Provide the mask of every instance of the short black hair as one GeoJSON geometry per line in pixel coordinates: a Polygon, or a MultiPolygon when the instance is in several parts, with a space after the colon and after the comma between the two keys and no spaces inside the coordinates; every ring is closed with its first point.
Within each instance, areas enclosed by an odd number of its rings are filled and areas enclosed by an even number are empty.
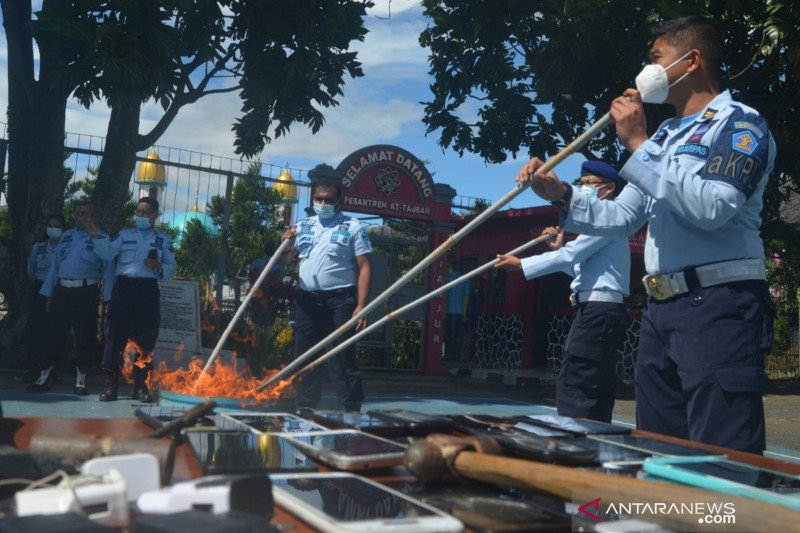
{"type": "Polygon", "coordinates": [[[342,187],[341,182],[333,180],[321,180],[317,181],[314,181],[311,186],[311,190],[312,202],[314,193],[318,187],[332,187],[335,191],[338,200],[342,199],[342,187]]]}
{"type": "Polygon", "coordinates": [[[78,207],[87,206],[94,210],[95,206],[93,202],[90,200],[86,199],[82,199],[77,201],[73,204],[73,209],[78,207]]]}
{"type": "Polygon", "coordinates": [[[61,223],[62,227],[66,227],[66,221],[63,215],[62,215],[58,213],[52,213],[47,215],[45,221],[47,222],[51,220],[52,219],[57,219],[61,223]]]}
{"type": "Polygon", "coordinates": [[[138,199],[136,203],[144,203],[151,207],[151,208],[157,215],[159,212],[159,202],[155,199],[151,197],[145,196],[138,199]]]}
{"type": "Polygon", "coordinates": [[[698,49],[714,71],[719,72],[724,54],[724,39],[723,34],[718,24],[710,18],[699,16],[689,16],[664,21],[651,27],[651,36],[653,40],[663,37],[667,41],[674,46],[684,46],[698,49]]]}

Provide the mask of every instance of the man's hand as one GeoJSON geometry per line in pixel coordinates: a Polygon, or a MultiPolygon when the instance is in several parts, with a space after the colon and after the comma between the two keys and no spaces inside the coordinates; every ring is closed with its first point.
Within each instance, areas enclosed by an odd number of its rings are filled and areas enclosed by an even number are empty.
{"type": "Polygon", "coordinates": [[[549,235],[553,234],[557,236],[556,237],[547,241],[547,245],[553,250],[556,250],[560,248],[564,245],[564,233],[559,226],[555,227],[548,227],[543,230],[541,236],[549,235]]]}
{"type": "Polygon", "coordinates": [[[514,256],[510,255],[498,254],[496,258],[500,261],[494,265],[494,268],[502,268],[508,271],[517,271],[522,269],[521,260],[514,256]]]}
{"type": "Polygon", "coordinates": [[[157,272],[161,270],[162,266],[159,260],[155,258],[146,257],[143,263],[148,268],[153,270],[157,272]]]}
{"type": "Polygon", "coordinates": [[[646,125],[646,120],[640,94],[636,89],[629,88],[619,97],[614,100],[611,105],[610,114],[615,123],[617,136],[620,141],[626,148],[629,152],[633,153],[643,142],[647,140],[646,125]]]}
{"type": "Polygon", "coordinates": [[[98,234],[97,229],[93,221],[89,218],[83,218],[79,219],[84,230],[92,239],[98,238],[98,234]]]}
{"type": "Polygon", "coordinates": [[[516,178],[517,182],[523,184],[530,185],[534,192],[543,199],[550,201],[555,201],[561,199],[564,195],[566,191],[566,185],[560,181],[558,177],[554,172],[540,173],[539,170],[544,163],[540,158],[533,158],[520,170],[516,178]]]}
{"type": "Polygon", "coordinates": [[[288,239],[292,239],[296,236],[296,232],[294,228],[290,228],[283,232],[281,236],[281,240],[283,241],[288,239]]]}
{"type": "MultiPolygon", "coordinates": [[[[365,316],[358,320],[355,330],[360,331],[366,328],[368,324],[368,320],[366,316],[365,316]]],[[[354,310],[351,318],[354,317],[366,307],[362,305],[357,305],[354,310]]]]}

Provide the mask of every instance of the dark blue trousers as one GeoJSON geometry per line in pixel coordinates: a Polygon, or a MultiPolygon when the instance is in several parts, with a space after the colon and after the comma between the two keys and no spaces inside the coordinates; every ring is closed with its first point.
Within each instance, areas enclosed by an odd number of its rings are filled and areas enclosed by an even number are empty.
{"type": "Polygon", "coordinates": [[[45,348],[38,357],[39,365],[42,369],[54,364],[57,354],[62,354],[70,327],[74,329],[76,366],[85,373],[95,365],[99,355],[98,328],[98,317],[99,295],[97,283],[91,285],[71,288],[61,286],[57,284],[54,289],[47,325],[47,338],[45,342],[45,348]]]}
{"type": "MultiPolygon", "coordinates": [[[[104,370],[118,374],[122,366],[125,347],[129,338],[137,343],[145,356],[152,353],[158,338],[160,322],[160,295],[157,280],[148,278],[129,278],[120,276],[116,280],[112,293],[108,317],[108,333],[111,339],[111,349],[104,351],[101,365],[104,370]]],[[[153,366],[152,362],[145,367],[149,371],[153,366]]]]}
{"type": "Polygon", "coordinates": [[[556,402],[559,415],[565,416],[589,418],[610,423],[615,402],[616,382],[616,366],[618,359],[618,352],[624,343],[626,330],[629,322],[625,306],[620,303],[590,301],[579,305],[564,347],[565,361],[557,380],[556,389],[556,402]]]}
{"type": "MultiPolygon", "coordinates": [[[[295,333],[294,353],[297,358],[351,318],[356,304],[356,293],[354,288],[316,293],[298,291],[295,298],[295,333]]],[[[343,408],[350,411],[359,411],[364,397],[360,370],[357,363],[355,346],[353,345],[327,360],[326,365],[334,388],[343,408]]],[[[315,407],[321,398],[320,367],[303,374],[295,386],[297,407],[315,407]]],[[[309,362],[328,351],[353,334],[351,330],[312,356],[309,362]]]]}
{"type": "Polygon", "coordinates": [[[663,301],[649,299],[643,313],[635,380],[638,428],[705,443],[761,454],[765,448],[765,425],[762,395],[766,387],[765,356],[772,344],[775,309],[765,281],[741,281],[704,288],[697,288],[689,293],[663,301]]]}

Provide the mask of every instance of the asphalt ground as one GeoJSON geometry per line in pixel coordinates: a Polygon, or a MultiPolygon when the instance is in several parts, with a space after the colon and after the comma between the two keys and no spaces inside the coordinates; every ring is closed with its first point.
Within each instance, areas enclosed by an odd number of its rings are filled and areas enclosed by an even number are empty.
{"type": "MultiPolygon", "coordinates": [[[[365,399],[361,410],[393,408],[405,408],[429,414],[484,414],[498,416],[511,416],[531,414],[555,414],[555,390],[550,380],[533,380],[524,385],[509,385],[504,383],[457,376],[422,376],[410,373],[388,372],[364,372],[365,399]]],[[[138,403],[131,398],[131,386],[120,385],[120,400],[113,402],[98,402],[98,397],[102,384],[102,377],[95,373],[86,380],[91,394],[82,398],[72,393],[72,376],[67,374],[48,392],[35,394],[26,392],[26,385],[13,379],[20,372],[16,370],[0,370],[0,400],[5,417],[35,416],[97,418],[134,418],[133,409],[138,403]]],[[[780,459],[800,462],[800,381],[772,381],[764,399],[767,424],[768,455],[780,459]]],[[[613,422],[633,427],[635,423],[635,405],[632,387],[621,385],[618,389],[613,422]]],[[[322,401],[318,408],[339,409],[329,384],[324,386],[322,401]]],[[[218,411],[235,410],[235,403],[227,402],[218,411]]],[[[161,405],[186,405],[162,398],[161,405]]],[[[278,404],[270,410],[287,410],[278,404]]]]}

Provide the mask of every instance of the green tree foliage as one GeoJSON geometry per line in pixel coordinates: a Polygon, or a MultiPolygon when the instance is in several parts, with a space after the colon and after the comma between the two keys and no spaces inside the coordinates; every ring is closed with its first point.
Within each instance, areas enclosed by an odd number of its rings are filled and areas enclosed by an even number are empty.
{"type": "Polygon", "coordinates": [[[23,304],[27,286],[24,264],[28,250],[44,226],[44,214],[61,211],[64,191],[63,171],[65,110],[69,98],[74,97],[87,108],[100,99],[111,107],[102,160],[92,198],[96,204],[99,225],[112,233],[119,229],[117,216],[126,199],[129,179],[134,169],[136,153],[156,143],[182,108],[214,93],[235,92],[243,99],[241,116],[231,117],[237,154],[254,156],[275,137],[286,134],[292,125],[299,122],[315,132],[324,124],[323,110],[337,104],[346,78],[364,75],[350,44],[365,37],[364,19],[369,0],[268,0],[163,0],[158,2],[111,0],[0,0],[8,50],[8,94],[9,152],[8,201],[11,238],[0,242],[2,262],[0,292],[8,295],[12,307],[23,304]],[[150,100],[159,103],[163,112],[150,131],[139,133],[141,106],[150,100]]]}
{"type": "MultiPolygon", "coordinates": [[[[789,184],[796,191],[800,185],[800,153],[793,149],[800,141],[797,114],[800,102],[800,7],[795,2],[766,0],[716,1],[543,0],[506,0],[500,9],[495,1],[422,0],[431,24],[420,36],[421,45],[430,49],[433,98],[425,106],[427,131],[438,133],[441,146],[478,154],[492,162],[504,161],[510,154],[553,155],[609,110],[611,101],[629,87],[645,62],[650,25],[659,20],[694,14],[708,15],[719,21],[725,33],[728,47],[723,83],[735,97],[761,111],[769,121],[779,149],[777,165],[765,199],[765,231],[771,231],[777,218],[777,209],[783,197],[778,185],[789,184]]],[[[628,155],[616,141],[614,128],[608,128],[584,149],[612,163],[621,163],[628,155]]],[[[653,129],[674,110],[667,106],[647,106],[649,128],[653,129]]]]}
{"type": "Polygon", "coordinates": [[[220,245],[219,237],[211,234],[203,225],[201,221],[196,219],[191,219],[185,225],[181,238],[180,246],[176,246],[176,277],[193,280],[200,282],[202,287],[206,286],[211,275],[217,267],[220,245]]]}

